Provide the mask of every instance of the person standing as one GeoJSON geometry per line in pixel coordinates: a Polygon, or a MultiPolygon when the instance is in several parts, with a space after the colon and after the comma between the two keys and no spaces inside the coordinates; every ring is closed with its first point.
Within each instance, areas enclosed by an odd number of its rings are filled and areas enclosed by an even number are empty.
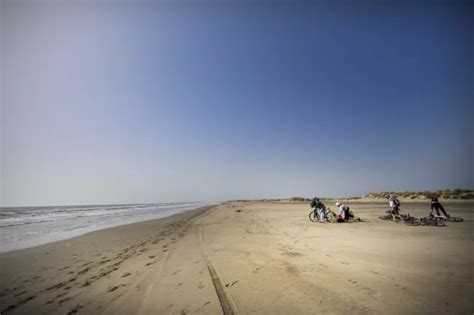
{"type": "Polygon", "coordinates": [[[431,198],[431,208],[430,215],[432,214],[433,210],[436,210],[437,215],[440,216],[440,214],[439,210],[441,210],[445,217],[448,218],[450,217],[446,212],[444,208],[440,202],[439,201],[437,197],[433,195],[431,198]]]}
{"type": "Polygon", "coordinates": [[[390,210],[392,215],[395,216],[400,216],[400,206],[401,204],[397,197],[394,195],[390,195],[389,200],[390,210]]]}

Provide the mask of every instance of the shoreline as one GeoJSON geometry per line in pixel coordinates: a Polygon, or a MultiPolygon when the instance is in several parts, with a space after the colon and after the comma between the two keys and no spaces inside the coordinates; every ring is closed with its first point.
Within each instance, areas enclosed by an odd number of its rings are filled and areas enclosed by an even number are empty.
{"type": "MultiPolygon", "coordinates": [[[[0,254],[0,312],[7,314],[51,313],[56,314],[154,314],[158,313],[185,314],[222,314],[224,309],[236,313],[302,313],[342,313],[387,314],[466,313],[474,308],[470,293],[474,291],[472,268],[474,256],[471,250],[474,243],[474,211],[472,202],[447,204],[448,213],[466,219],[460,223],[449,223],[447,227],[415,227],[377,220],[384,207],[379,203],[353,203],[351,208],[364,222],[319,224],[308,220],[309,205],[300,203],[258,202],[226,202],[221,204],[194,210],[164,218],[99,230],[70,239],[12,252],[0,254]]],[[[416,202],[406,203],[415,216],[426,212],[426,206],[416,202]]]]}
{"type": "MultiPolygon", "coordinates": [[[[149,221],[159,220],[175,216],[176,215],[186,213],[192,211],[196,211],[205,208],[211,207],[218,204],[211,204],[209,205],[203,205],[193,209],[181,211],[181,209],[177,212],[170,215],[166,215],[162,217],[142,219],[143,218],[138,218],[138,221],[133,221],[133,217],[130,221],[132,222],[120,223],[113,223],[108,225],[98,226],[85,226],[82,231],[74,231],[76,232],[66,231],[62,232],[62,236],[57,236],[49,235],[41,237],[41,240],[29,239],[25,239],[20,241],[13,244],[4,244],[0,248],[0,255],[6,253],[29,249],[45,245],[67,240],[71,239],[99,231],[111,229],[132,224],[137,224],[149,221]]],[[[160,216],[160,213],[155,214],[160,216]]]]}
{"type": "MultiPolygon", "coordinates": [[[[219,205],[213,205],[198,208],[162,218],[126,224],[94,231],[67,239],[32,247],[8,252],[0,253],[0,310],[2,314],[18,311],[19,307],[35,299],[40,295],[48,296],[41,303],[43,307],[47,306],[63,296],[64,292],[52,298],[48,293],[54,293],[54,289],[71,289],[70,283],[74,283],[81,275],[86,275],[93,265],[103,267],[97,277],[86,279],[78,288],[88,288],[90,281],[97,280],[115,271],[130,258],[142,256],[146,251],[141,248],[146,244],[156,244],[165,239],[169,242],[173,242],[178,238],[184,236],[185,224],[206,213],[219,205]],[[108,265],[112,259],[105,259],[107,253],[116,252],[122,250],[122,254],[114,255],[118,260],[113,265],[108,265]],[[53,284],[57,279],[68,278],[68,280],[53,284]],[[78,272],[71,272],[74,267],[78,272]],[[32,286],[31,290],[25,289],[32,286]]],[[[56,307],[47,312],[57,313],[56,307]]],[[[59,299],[60,305],[65,303],[64,299],[59,299]]],[[[30,313],[30,311],[22,311],[20,313],[30,313]]]]}
{"type": "MultiPolygon", "coordinates": [[[[0,252],[0,259],[4,255],[22,251],[26,251],[34,249],[45,246],[54,246],[60,243],[66,243],[75,239],[83,237],[87,237],[91,234],[102,232],[106,233],[111,230],[116,229],[131,227],[135,225],[140,225],[144,223],[154,224],[155,223],[160,224],[161,222],[178,220],[184,217],[196,215],[200,215],[202,211],[203,213],[210,209],[219,205],[220,204],[204,206],[195,209],[187,210],[183,212],[179,212],[162,218],[151,219],[135,222],[128,223],[107,227],[100,229],[94,230],[70,237],[29,247],[13,250],[2,252],[0,252]]],[[[96,235],[99,237],[101,235],[96,235]]]]}

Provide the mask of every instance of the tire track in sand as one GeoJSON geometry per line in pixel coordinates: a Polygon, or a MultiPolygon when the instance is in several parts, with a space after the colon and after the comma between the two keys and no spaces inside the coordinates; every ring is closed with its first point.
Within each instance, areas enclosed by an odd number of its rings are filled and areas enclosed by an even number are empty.
{"type": "MultiPolygon", "coordinates": [[[[146,289],[145,296],[143,297],[141,305],[137,313],[142,315],[144,305],[146,305],[145,301],[147,301],[150,299],[150,295],[154,286],[154,284],[157,282],[153,281],[146,289]]],[[[171,255],[171,254],[168,250],[164,255],[163,259],[162,259],[157,273],[157,277],[159,280],[162,276],[163,270],[165,266],[171,255]]]]}
{"type": "Polygon", "coordinates": [[[217,295],[224,315],[231,315],[238,314],[237,308],[229,293],[227,293],[225,288],[221,281],[219,276],[216,270],[206,254],[203,249],[203,242],[202,227],[200,224],[199,229],[199,241],[203,258],[206,263],[210,275],[217,295]]]}

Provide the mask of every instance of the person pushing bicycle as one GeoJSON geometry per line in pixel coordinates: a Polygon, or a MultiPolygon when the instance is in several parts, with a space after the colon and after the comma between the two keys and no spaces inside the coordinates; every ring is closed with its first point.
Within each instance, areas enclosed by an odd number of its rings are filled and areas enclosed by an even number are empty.
{"type": "Polygon", "coordinates": [[[324,204],[319,198],[315,197],[316,198],[313,198],[310,205],[314,210],[315,216],[319,218],[320,222],[322,223],[325,221],[323,220],[329,221],[328,215],[326,210],[326,206],[324,204]]]}

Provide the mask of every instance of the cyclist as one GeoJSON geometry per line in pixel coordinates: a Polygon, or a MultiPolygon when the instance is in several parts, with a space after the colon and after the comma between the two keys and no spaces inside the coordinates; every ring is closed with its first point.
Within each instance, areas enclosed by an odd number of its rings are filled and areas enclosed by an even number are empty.
{"type": "Polygon", "coordinates": [[[322,220],[324,219],[327,221],[329,221],[328,215],[326,209],[326,207],[319,198],[316,197],[312,199],[311,204],[311,208],[314,208],[314,212],[316,217],[318,217],[321,223],[325,222],[322,220]]]}
{"type": "Polygon", "coordinates": [[[448,218],[450,217],[446,212],[444,208],[441,204],[438,199],[434,194],[431,198],[431,207],[430,216],[432,216],[433,209],[434,210],[436,210],[437,215],[440,216],[440,214],[439,210],[441,210],[445,217],[448,218]]]}
{"type": "Polygon", "coordinates": [[[390,195],[389,200],[390,210],[390,214],[393,216],[400,216],[400,202],[395,195],[390,195]]]}

